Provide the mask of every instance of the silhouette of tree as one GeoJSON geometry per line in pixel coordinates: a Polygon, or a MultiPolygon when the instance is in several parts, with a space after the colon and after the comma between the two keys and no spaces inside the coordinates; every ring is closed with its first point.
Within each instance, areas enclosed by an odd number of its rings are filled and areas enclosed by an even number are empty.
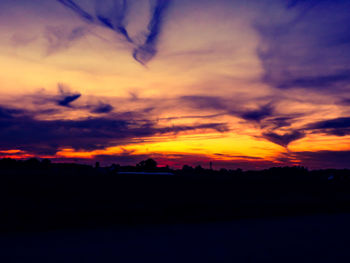
{"type": "Polygon", "coordinates": [[[9,158],[3,158],[5,159],[1,159],[0,162],[0,167],[6,168],[15,167],[17,166],[17,161],[13,159],[9,158]]]}
{"type": "Polygon", "coordinates": [[[192,172],[193,170],[193,168],[191,166],[187,165],[183,165],[182,170],[182,171],[187,172],[192,172]]]}
{"type": "Polygon", "coordinates": [[[197,165],[199,166],[196,166],[194,170],[196,171],[194,172],[199,172],[199,173],[204,171],[204,169],[200,166],[202,165],[197,165]]]}
{"type": "Polygon", "coordinates": [[[141,162],[137,164],[137,167],[141,168],[145,170],[152,170],[157,168],[157,162],[154,160],[150,158],[149,159],[141,161],[141,162]]]}
{"type": "Polygon", "coordinates": [[[27,160],[26,159],[25,164],[26,166],[34,168],[35,167],[39,167],[40,165],[40,161],[36,158],[31,158],[27,160]]]}
{"type": "Polygon", "coordinates": [[[51,160],[49,159],[43,159],[41,162],[41,164],[45,167],[47,167],[51,165],[51,160]]]}

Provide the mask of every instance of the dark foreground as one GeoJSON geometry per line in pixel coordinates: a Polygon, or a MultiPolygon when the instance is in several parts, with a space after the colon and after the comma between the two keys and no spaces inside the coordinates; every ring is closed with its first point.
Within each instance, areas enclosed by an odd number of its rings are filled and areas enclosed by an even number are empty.
{"type": "Polygon", "coordinates": [[[327,214],[350,213],[350,177],[348,173],[333,177],[309,174],[287,173],[282,169],[280,173],[266,174],[218,175],[130,175],[100,174],[96,172],[91,174],[70,174],[60,173],[56,175],[47,174],[35,175],[16,174],[0,176],[0,233],[28,231],[30,232],[60,229],[68,229],[106,227],[117,225],[166,224],[220,222],[246,218],[271,218],[285,216],[299,216],[317,214],[327,214]]]}
{"type": "Polygon", "coordinates": [[[45,262],[64,262],[68,263],[85,262],[151,262],[155,263],[186,262],[316,262],[350,262],[349,244],[350,244],[350,214],[340,214],[336,215],[323,215],[235,220],[231,222],[220,223],[153,225],[121,226],[95,230],[60,230],[37,233],[29,233],[5,234],[0,237],[1,249],[0,262],[33,262],[38,263],[45,262]]]}
{"type": "Polygon", "coordinates": [[[104,169],[71,165],[52,165],[43,163],[39,168],[24,165],[0,170],[0,262],[189,262],[350,262],[350,170],[327,170],[311,172],[300,168],[278,168],[256,172],[197,170],[172,171],[174,175],[123,175],[104,169]]]}

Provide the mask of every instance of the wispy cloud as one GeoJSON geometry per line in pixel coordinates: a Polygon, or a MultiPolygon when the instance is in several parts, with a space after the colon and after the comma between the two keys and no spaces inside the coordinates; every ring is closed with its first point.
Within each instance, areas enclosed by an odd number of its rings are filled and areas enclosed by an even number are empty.
{"type": "Polygon", "coordinates": [[[73,11],[83,19],[89,22],[94,22],[94,17],[91,15],[80,6],[74,1],[68,0],[56,0],[73,11]]]}
{"type": "Polygon", "coordinates": [[[302,138],[306,136],[305,135],[303,132],[299,131],[290,131],[288,132],[283,134],[279,134],[274,132],[269,132],[263,133],[263,137],[272,142],[275,143],[284,147],[286,147],[292,142],[302,138]]]}
{"type": "Polygon", "coordinates": [[[47,26],[44,33],[44,36],[47,42],[47,54],[50,55],[58,51],[60,51],[69,47],[76,41],[82,38],[86,35],[87,31],[84,27],[76,27],[72,29],[67,28],[63,26],[47,26]]]}
{"type": "Polygon", "coordinates": [[[350,58],[350,50],[349,45],[345,45],[350,38],[348,33],[347,26],[350,22],[350,18],[347,14],[350,6],[348,1],[331,1],[327,0],[319,1],[289,1],[286,10],[279,9],[275,14],[283,14],[269,17],[262,14],[256,22],[255,27],[261,39],[257,52],[265,71],[263,78],[264,81],[274,87],[281,89],[301,88],[305,89],[322,90],[325,92],[334,92],[335,89],[340,90],[346,85],[350,85],[350,67],[347,62],[350,58]]]}
{"type": "Polygon", "coordinates": [[[309,124],[306,129],[328,134],[340,136],[350,135],[350,117],[341,117],[335,119],[325,120],[314,123],[309,124]]]}
{"type": "Polygon", "coordinates": [[[157,54],[158,50],[157,48],[160,36],[166,16],[166,12],[170,5],[172,0],[156,0],[155,4],[151,9],[150,20],[146,32],[146,37],[144,42],[140,44],[135,40],[131,38],[127,29],[127,22],[129,6],[129,0],[95,1],[95,8],[94,13],[90,13],[82,8],[81,6],[74,1],[70,0],[57,0],[57,1],[73,11],[79,17],[86,22],[99,25],[113,31],[120,36],[133,47],[132,57],[142,65],[145,65],[157,54]]]}
{"type": "Polygon", "coordinates": [[[136,60],[142,64],[146,64],[156,55],[157,51],[157,46],[165,18],[166,12],[172,0],[157,0],[154,8],[152,13],[152,17],[150,22],[148,26],[148,33],[145,42],[137,47],[133,52],[133,56],[136,60]]]}

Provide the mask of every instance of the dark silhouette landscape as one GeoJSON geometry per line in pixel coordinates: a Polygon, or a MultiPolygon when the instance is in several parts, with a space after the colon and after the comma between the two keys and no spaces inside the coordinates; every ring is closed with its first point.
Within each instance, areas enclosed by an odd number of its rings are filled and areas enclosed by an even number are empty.
{"type": "Polygon", "coordinates": [[[0,263],[145,263],[216,263],[263,262],[350,263],[350,0],[86,0],[0,0],[0,263]]]}
{"type": "Polygon", "coordinates": [[[134,166],[122,166],[114,164],[108,167],[101,167],[98,163],[94,166],[64,163],[52,163],[48,159],[40,160],[34,158],[24,161],[18,161],[11,159],[0,159],[0,169],[1,221],[0,228],[1,232],[23,231],[39,231],[72,228],[95,228],[116,225],[131,225],[146,224],[220,222],[246,218],[259,218],[303,215],[343,213],[350,212],[350,170],[320,170],[310,171],[303,167],[276,167],[261,171],[223,170],[205,169],[199,166],[193,168],[186,165],[181,169],[175,170],[165,167],[157,167],[156,161],[149,159],[141,162],[134,166]]]}
{"type": "Polygon", "coordinates": [[[229,170],[225,169],[216,170],[185,166],[181,169],[175,170],[168,167],[157,167],[157,162],[151,159],[143,161],[134,166],[111,165],[107,167],[65,163],[53,163],[46,159],[40,160],[32,158],[24,161],[5,159],[0,160],[0,230],[1,262],[204,262],[348,262],[350,195],[350,170],[310,170],[303,167],[279,167],[258,171],[229,170]]]}

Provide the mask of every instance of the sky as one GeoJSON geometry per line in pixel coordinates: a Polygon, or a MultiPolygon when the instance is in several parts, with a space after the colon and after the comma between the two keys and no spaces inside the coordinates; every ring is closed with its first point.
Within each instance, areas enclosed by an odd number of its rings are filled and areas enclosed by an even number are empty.
{"type": "Polygon", "coordinates": [[[261,169],[276,166],[302,165],[312,169],[329,168],[350,168],[350,0],[105,0],[0,0],[0,156],[22,159],[33,157],[50,158],[54,161],[92,163],[98,161],[105,165],[116,163],[124,165],[136,163],[147,158],[153,158],[162,166],[181,168],[184,164],[207,167],[212,161],[214,169],[225,168],[261,169]]]}

